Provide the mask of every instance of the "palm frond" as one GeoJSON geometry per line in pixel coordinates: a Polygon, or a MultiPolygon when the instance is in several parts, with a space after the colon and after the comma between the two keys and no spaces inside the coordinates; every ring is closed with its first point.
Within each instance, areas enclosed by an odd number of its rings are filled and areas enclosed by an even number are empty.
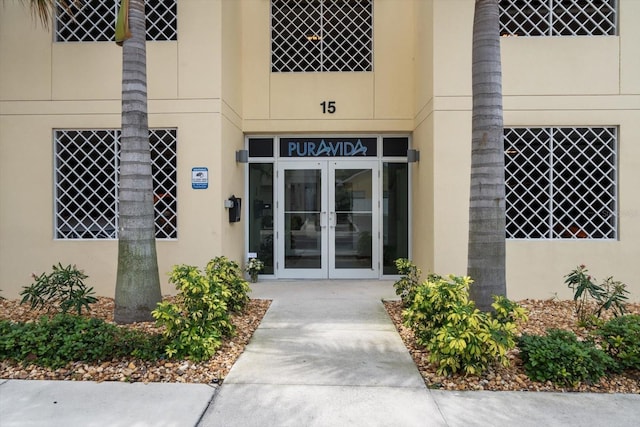
{"type": "Polygon", "coordinates": [[[45,29],[49,29],[52,19],[56,12],[56,7],[59,6],[67,10],[72,15],[70,8],[74,5],[79,8],[85,0],[19,0],[24,4],[30,7],[32,15],[34,19],[39,19],[42,25],[45,29]]]}

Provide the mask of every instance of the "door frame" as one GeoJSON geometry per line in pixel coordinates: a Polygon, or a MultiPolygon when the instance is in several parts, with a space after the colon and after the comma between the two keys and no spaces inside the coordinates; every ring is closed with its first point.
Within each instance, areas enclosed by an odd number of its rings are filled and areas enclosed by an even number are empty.
{"type": "Polygon", "coordinates": [[[275,218],[276,232],[275,251],[276,255],[275,276],[281,278],[349,279],[380,278],[380,245],[381,227],[380,200],[380,162],[376,159],[345,159],[337,158],[319,159],[310,159],[282,160],[276,165],[275,218]],[[336,169],[371,169],[371,268],[336,268],[335,257],[336,252],[335,173],[336,169]],[[285,170],[320,170],[321,188],[321,200],[319,224],[320,230],[320,253],[321,261],[320,268],[307,268],[289,269],[285,268],[286,239],[285,220],[285,170]]]}
{"type": "Polygon", "coordinates": [[[310,161],[282,161],[278,163],[276,170],[276,178],[275,182],[276,188],[276,208],[274,213],[276,226],[276,234],[275,247],[276,259],[275,273],[278,278],[305,278],[326,279],[328,276],[328,261],[327,254],[328,234],[322,230],[326,230],[327,222],[327,201],[325,196],[328,179],[327,175],[328,165],[326,160],[316,160],[310,161]],[[320,170],[321,189],[320,210],[320,255],[321,263],[320,268],[308,268],[286,269],[285,264],[286,243],[285,210],[285,170],[320,170]]]}
{"type": "Polygon", "coordinates": [[[328,199],[329,203],[328,219],[329,237],[328,245],[329,252],[328,256],[329,262],[329,266],[328,277],[333,279],[375,278],[379,277],[379,257],[380,225],[379,164],[377,160],[329,159],[328,199]],[[335,174],[336,170],[344,170],[359,169],[371,170],[371,267],[367,269],[365,268],[337,268],[335,264],[337,251],[336,244],[337,239],[336,218],[336,195],[335,174]]]}

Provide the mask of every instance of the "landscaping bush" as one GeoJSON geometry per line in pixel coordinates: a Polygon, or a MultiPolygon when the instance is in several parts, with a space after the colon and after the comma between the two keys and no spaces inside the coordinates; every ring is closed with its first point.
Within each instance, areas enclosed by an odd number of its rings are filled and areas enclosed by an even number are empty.
{"type": "Polygon", "coordinates": [[[223,336],[232,334],[233,328],[228,311],[227,301],[233,298],[231,289],[223,283],[220,277],[226,275],[226,269],[222,270],[223,274],[218,274],[215,270],[216,262],[211,262],[207,267],[206,277],[197,267],[184,265],[175,266],[170,276],[170,283],[174,284],[179,292],[173,303],[166,301],[161,302],[152,313],[158,325],[166,327],[164,335],[167,340],[165,351],[168,357],[174,357],[181,358],[188,357],[196,361],[210,358],[221,345],[223,336]]]}
{"type": "Polygon", "coordinates": [[[399,280],[394,283],[395,293],[402,299],[403,306],[407,307],[413,300],[416,290],[420,283],[421,270],[409,260],[404,258],[399,258],[395,260],[396,269],[402,276],[399,280]]]}
{"type": "Polygon", "coordinates": [[[95,303],[98,300],[94,296],[93,288],[85,285],[83,280],[89,278],[82,271],[77,269],[75,265],[64,267],[60,264],[52,266],[53,270],[50,274],[43,273],[39,276],[33,275],[35,282],[29,286],[25,286],[20,294],[23,297],[21,303],[29,303],[32,309],[44,308],[50,311],[59,311],[66,313],[73,308],[80,315],[83,308],[90,312],[89,304],[95,303]]]}
{"type": "Polygon", "coordinates": [[[520,338],[518,344],[526,373],[532,380],[544,382],[551,381],[557,384],[571,386],[576,386],[581,382],[595,383],[605,376],[607,372],[618,369],[615,362],[608,354],[596,348],[593,342],[587,341],[578,341],[576,335],[572,332],[559,329],[549,329],[545,336],[523,334],[520,338]]]}
{"type": "Polygon", "coordinates": [[[210,260],[206,267],[206,277],[209,282],[218,284],[228,288],[229,294],[225,293],[226,297],[227,308],[233,312],[239,312],[245,307],[249,299],[248,293],[250,292],[250,288],[248,282],[244,280],[241,268],[236,262],[229,260],[223,256],[210,260]]]}
{"type": "Polygon", "coordinates": [[[416,288],[413,300],[403,313],[404,324],[414,331],[417,343],[430,351],[429,361],[437,365],[438,374],[449,374],[461,371],[467,374],[480,374],[492,364],[498,362],[506,366],[510,362],[506,356],[507,351],[515,346],[516,321],[527,319],[525,312],[521,307],[505,298],[494,297],[494,308],[496,315],[479,311],[468,297],[469,286],[472,282],[469,277],[448,276],[448,278],[432,275],[429,279],[416,288]]]}
{"type": "Polygon", "coordinates": [[[621,369],[633,369],[640,370],[640,315],[626,315],[614,318],[605,323],[595,331],[595,335],[601,339],[601,344],[604,350],[616,360],[621,369]]]}
{"type": "Polygon", "coordinates": [[[600,318],[602,311],[611,310],[614,316],[624,315],[626,311],[627,292],[625,284],[619,281],[614,281],[613,277],[609,277],[603,281],[601,285],[597,285],[594,278],[586,273],[589,272],[584,265],[580,265],[575,269],[565,276],[565,282],[574,293],[574,299],[576,315],[581,325],[588,325],[592,323],[594,318],[600,318]],[[596,304],[592,310],[592,302],[596,304]]]}
{"type": "Polygon", "coordinates": [[[43,316],[38,321],[24,323],[5,320],[0,321],[0,359],[9,359],[49,367],[54,369],[64,366],[70,362],[96,362],[130,356],[149,360],[159,358],[162,354],[162,344],[161,337],[154,335],[148,335],[142,332],[120,328],[101,319],[83,317],[66,314],[57,314],[52,317],[43,316]]]}

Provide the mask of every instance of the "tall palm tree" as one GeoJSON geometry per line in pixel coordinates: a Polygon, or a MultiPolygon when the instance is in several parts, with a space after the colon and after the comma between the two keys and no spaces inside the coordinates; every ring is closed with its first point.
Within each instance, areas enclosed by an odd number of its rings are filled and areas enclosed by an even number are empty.
{"type": "MultiPolygon", "coordinates": [[[[161,293],[156,252],[152,177],[147,110],[146,49],[145,11],[144,0],[125,0],[121,4],[128,7],[129,38],[123,41],[122,104],[122,124],[120,158],[119,193],[118,267],[116,285],[114,318],[117,323],[124,323],[152,320],[151,312],[161,299],[161,293]]],[[[21,0],[29,2],[33,15],[39,18],[47,29],[55,13],[56,0],[21,0]]],[[[57,0],[62,7],[81,4],[84,0],[57,0]]]]}
{"type": "Polygon", "coordinates": [[[475,281],[470,290],[470,295],[480,309],[487,311],[491,309],[492,295],[506,295],[505,258],[505,190],[504,167],[502,88],[499,24],[499,0],[476,0],[474,16],[472,56],[472,137],[468,259],[467,273],[475,281]]]}
{"type": "Polygon", "coordinates": [[[161,299],[161,293],[156,250],[152,174],[148,125],[146,61],[146,21],[144,0],[123,1],[123,7],[129,5],[128,16],[130,37],[123,41],[122,106],[119,195],[118,266],[115,294],[114,320],[119,323],[129,323],[147,320],[152,320],[151,312],[161,299]]]}

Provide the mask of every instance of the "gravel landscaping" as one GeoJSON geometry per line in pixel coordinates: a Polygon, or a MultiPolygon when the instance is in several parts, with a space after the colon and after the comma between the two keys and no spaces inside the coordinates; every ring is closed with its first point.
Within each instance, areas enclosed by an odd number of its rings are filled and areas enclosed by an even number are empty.
{"type": "MultiPolygon", "coordinates": [[[[158,361],[124,360],[111,360],[98,364],[74,363],[55,370],[34,365],[23,366],[0,360],[0,378],[11,379],[103,381],[154,382],[209,383],[218,383],[222,381],[244,349],[253,333],[260,323],[270,304],[268,300],[249,300],[244,313],[230,315],[236,331],[235,336],[224,340],[223,344],[211,360],[196,363],[186,360],[162,360],[158,361]]],[[[17,300],[0,300],[0,319],[10,319],[14,321],[27,321],[37,319],[44,313],[30,310],[27,304],[21,306],[17,300]]],[[[112,298],[100,297],[97,303],[91,305],[91,316],[113,321],[114,302],[112,298]]],[[[153,321],[124,326],[149,331],[158,331],[153,321]]]]}
{"type": "MultiPolygon", "coordinates": [[[[59,369],[53,370],[32,365],[24,366],[0,360],[0,379],[37,379],[60,380],[152,382],[217,383],[223,380],[243,350],[268,309],[270,301],[262,300],[250,300],[244,313],[233,315],[232,320],[236,328],[236,335],[225,342],[210,361],[196,363],[186,360],[164,360],[152,362],[136,360],[111,360],[98,364],[74,363],[59,369]]],[[[403,326],[401,318],[402,307],[399,301],[386,301],[385,306],[428,387],[447,390],[505,390],[640,393],[640,372],[634,371],[608,377],[595,384],[583,384],[571,389],[559,387],[551,383],[532,382],[524,373],[517,349],[510,351],[511,367],[498,367],[490,369],[481,376],[456,375],[449,377],[438,376],[433,366],[428,363],[428,354],[417,346],[412,332],[403,326]]],[[[560,328],[573,331],[580,337],[586,337],[587,330],[577,326],[572,301],[545,300],[525,300],[518,302],[529,311],[529,321],[519,327],[519,333],[542,334],[548,328],[560,328]]],[[[15,300],[0,300],[0,319],[10,319],[14,321],[27,321],[36,319],[43,314],[29,309],[27,305],[21,305],[15,300]]],[[[112,322],[113,299],[100,297],[97,303],[92,305],[91,315],[112,322]]],[[[158,331],[153,323],[137,323],[128,327],[152,331],[158,331]]],[[[640,303],[627,305],[628,313],[640,314],[640,303]]]]}
{"type": "MultiPolygon", "coordinates": [[[[480,376],[455,375],[447,377],[437,375],[435,367],[428,362],[428,353],[416,345],[413,332],[402,325],[402,307],[399,301],[385,302],[386,308],[426,383],[429,388],[447,390],[542,391],[598,392],[609,393],[640,393],[640,371],[628,371],[623,375],[613,375],[594,384],[580,384],[575,388],[559,387],[550,382],[543,383],[531,381],[524,372],[517,348],[509,352],[510,367],[506,368],[500,366],[492,368],[480,376]]],[[[519,333],[543,335],[548,328],[556,328],[572,331],[580,338],[587,337],[587,330],[577,326],[573,301],[545,300],[524,300],[517,302],[528,310],[529,321],[518,326],[519,333]]],[[[640,314],[640,303],[626,305],[629,314],[640,314]]],[[[603,320],[609,317],[606,313],[602,316],[603,320]]]]}

